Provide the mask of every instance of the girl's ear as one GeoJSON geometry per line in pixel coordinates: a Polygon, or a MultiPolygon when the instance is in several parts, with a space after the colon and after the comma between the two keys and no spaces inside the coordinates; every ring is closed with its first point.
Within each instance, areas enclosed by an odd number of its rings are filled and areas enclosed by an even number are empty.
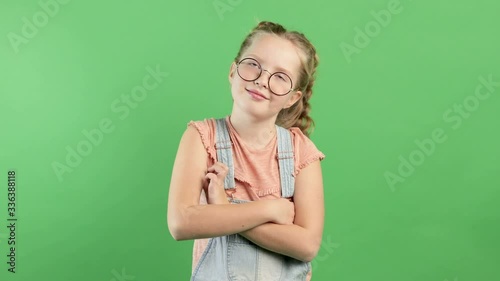
{"type": "Polygon", "coordinates": [[[233,62],[230,67],[228,78],[230,83],[232,83],[232,81],[234,77],[236,70],[236,64],[233,62]]]}
{"type": "Polygon", "coordinates": [[[285,105],[284,108],[288,108],[295,104],[298,100],[299,101],[302,95],[302,93],[301,91],[297,91],[292,94],[292,95],[285,105]]]}

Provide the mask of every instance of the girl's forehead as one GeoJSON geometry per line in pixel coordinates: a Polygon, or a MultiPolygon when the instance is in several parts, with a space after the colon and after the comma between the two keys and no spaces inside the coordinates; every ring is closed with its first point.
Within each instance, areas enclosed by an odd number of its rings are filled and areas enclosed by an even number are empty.
{"type": "Polygon", "coordinates": [[[265,67],[272,68],[278,71],[278,69],[285,70],[293,75],[297,75],[301,64],[298,49],[293,43],[286,39],[270,34],[262,34],[253,39],[252,43],[242,56],[255,58],[265,67]]]}

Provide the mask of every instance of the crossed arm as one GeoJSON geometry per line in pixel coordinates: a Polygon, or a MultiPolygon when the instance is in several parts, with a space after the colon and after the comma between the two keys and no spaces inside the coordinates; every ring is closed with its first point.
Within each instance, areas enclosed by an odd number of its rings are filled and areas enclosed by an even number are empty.
{"type": "Polygon", "coordinates": [[[315,161],[303,169],[296,177],[294,201],[292,204],[287,199],[265,200],[256,201],[243,204],[228,204],[223,187],[224,171],[221,171],[221,165],[216,165],[207,171],[206,166],[207,153],[203,146],[195,128],[189,126],[181,140],[173,169],[169,192],[167,217],[169,229],[174,239],[179,240],[207,238],[238,233],[260,246],[269,250],[304,261],[311,261],[316,255],[320,246],[323,229],[324,215],[323,186],[321,168],[319,161],[315,161]],[[199,200],[202,188],[207,195],[208,205],[199,205],[199,200]],[[290,215],[290,208],[292,208],[292,219],[288,219],[290,215]]]}
{"type": "Polygon", "coordinates": [[[256,244],[266,249],[299,259],[305,261],[310,261],[316,256],[320,246],[322,237],[324,217],[323,189],[321,169],[319,161],[315,161],[303,169],[298,175],[296,179],[295,193],[294,197],[295,215],[293,224],[286,225],[271,223],[265,223],[251,229],[239,233],[256,244]]]}

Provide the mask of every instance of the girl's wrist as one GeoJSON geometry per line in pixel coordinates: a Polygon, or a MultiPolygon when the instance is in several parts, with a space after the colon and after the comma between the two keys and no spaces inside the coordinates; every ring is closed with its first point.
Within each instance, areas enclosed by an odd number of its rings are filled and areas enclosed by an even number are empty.
{"type": "Polygon", "coordinates": [[[260,200],[256,202],[258,202],[262,204],[263,205],[257,206],[259,210],[261,210],[263,216],[265,220],[265,222],[272,222],[275,220],[274,213],[275,215],[274,208],[273,200],[260,200]]]}

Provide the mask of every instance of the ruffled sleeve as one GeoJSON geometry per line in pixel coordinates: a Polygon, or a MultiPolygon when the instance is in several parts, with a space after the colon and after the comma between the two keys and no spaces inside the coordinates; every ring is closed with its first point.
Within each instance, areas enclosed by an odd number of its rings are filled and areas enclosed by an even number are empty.
{"type": "Polygon", "coordinates": [[[293,127],[289,129],[292,134],[294,147],[295,161],[295,169],[294,176],[297,176],[301,170],[311,163],[317,160],[320,161],[324,159],[325,155],[321,151],[317,149],[316,145],[305,135],[303,133],[298,127],[293,127]]]}
{"type": "Polygon", "coordinates": [[[209,156],[212,161],[216,161],[215,138],[214,132],[215,130],[215,123],[213,119],[205,119],[201,121],[190,121],[187,126],[192,126],[196,128],[199,134],[203,144],[209,156]]]}

